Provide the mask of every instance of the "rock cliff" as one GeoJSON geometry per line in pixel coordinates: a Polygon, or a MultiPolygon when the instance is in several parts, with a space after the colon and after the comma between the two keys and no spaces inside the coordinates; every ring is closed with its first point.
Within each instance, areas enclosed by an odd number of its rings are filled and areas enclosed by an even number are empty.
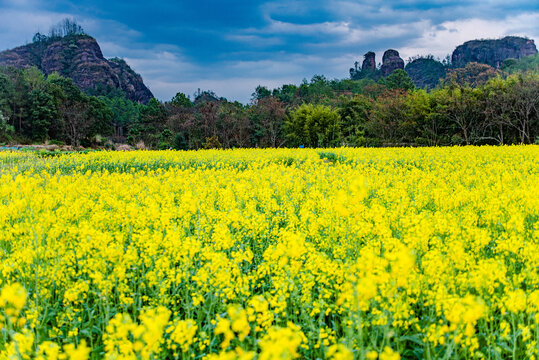
{"type": "Polygon", "coordinates": [[[144,84],[140,75],[134,72],[124,60],[118,59],[105,59],[96,40],[88,35],[73,35],[40,42],[36,42],[10,50],[0,52],[0,66],[13,66],[19,68],[35,66],[47,74],[57,72],[63,76],[71,78],[76,85],[83,91],[90,92],[99,87],[110,87],[123,90],[127,98],[136,102],[147,103],[153,96],[151,92],[144,84]]]}
{"type": "Polygon", "coordinates": [[[370,71],[374,72],[376,70],[375,53],[371,51],[369,51],[364,55],[364,59],[362,65],[362,71],[370,71]]]}
{"type": "Polygon", "coordinates": [[[398,51],[391,49],[389,49],[384,52],[382,61],[382,65],[380,69],[384,77],[390,74],[397,69],[404,69],[404,61],[399,55],[398,51]]]}
{"type": "Polygon", "coordinates": [[[436,60],[431,56],[419,57],[409,61],[405,68],[403,59],[399,55],[398,51],[391,49],[385,51],[380,69],[376,69],[375,53],[370,51],[365,54],[361,69],[355,68],[350,69],[350,78],[356,80],[368,78],[378,81],[382,77],[386,77],[397,69],[404,69],[412,79],[416,87],[431,89],[439,85],[439,80],[445,78],[448,71],[464,68],[469,64],[474,63],[485,64],[495,68],[508,67],[510,62],[503,63],[508,59],[519,59],[539,53],[533,40],[515,36],[509,36],[496,40],[472,40],[458,46],[453,52],[450,65],[448,61],[441,62],[436,60]]]}
{"type": "Polygon", "coordinates": [[[476,40],[468,41],[458,47],[453,51],[451,59],[453,68],[464,67],[467,63],[472,62],[487,64],[496,68],[502,65],[503,61],[509,58],[519,59],[523,57],[538,53],[534,40],[513,36],[509,36],[504,38],[495,40],[476,40]]]}

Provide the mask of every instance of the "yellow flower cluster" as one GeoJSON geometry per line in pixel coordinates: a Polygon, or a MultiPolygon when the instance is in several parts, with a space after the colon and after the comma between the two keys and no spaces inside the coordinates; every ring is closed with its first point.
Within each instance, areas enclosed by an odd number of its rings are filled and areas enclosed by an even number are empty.
{"type": "Polygon", "coordinates": [[[396,360],[402,358],[490,358],[537,359],[539,327],[539,146],[526,146],[395,149],[330,149],[216,150],[185,152],[94,152],[42,158],[34,154],[0,152],[0,359],[284,359],[307,358],[396,360]]]}
{"type": "Polygon", "coordinates": [[[0,291],[0,329],[14,327],[22,327],[26,322],[24,317],[20,317],[21,312],[26,302],[27,293],[19,283],[14,283],[3,287],[0,291]]]}
{"type": "Polygon", "coordinates": [[[170,315],[170,311],[162,306],[157,308],[144,310],[140,315],[140,324],[135,323],[128,314],[117,314],[110,320],[103,338],[107,355],[106,359],[131,359],[135,360],[139,358],[150,359],[152,355],[159,352],[160,347],[164,341],[163,336],[165,327],[168,323],[170,315]]]}

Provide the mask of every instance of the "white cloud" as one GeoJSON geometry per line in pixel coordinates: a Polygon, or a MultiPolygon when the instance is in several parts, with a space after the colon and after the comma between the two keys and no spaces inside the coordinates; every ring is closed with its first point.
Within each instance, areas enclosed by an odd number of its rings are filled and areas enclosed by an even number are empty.
{"type": "Polygon", "coordinates": [[[401,57],[406,58],[419,54],[425,55],[430,53],[438,57],[442,58],[451,53],[459,45],[469,40],[485,38],[498,38],[509,35],[526,36],[537,39],[539,35],[539,29],[536,24],[539,24],[539,12],[505,17],[507,18],[500,20],[491,20],[474,18],[452,21],[447,21],[437,25],[430,24],[430,26],[425,27],[419,36],[409,41],[399,48],[401,57]]]}
{"type": "Polygon", "coordinates": [[[195,76],[199,76],[202,68],[181,58],[177,54],[167,51],[160,51],[156,49],[150,49],[145,53],[141,53],[137,50],[138,56],[135,54],[124,56],[127,63],[135,69],[135,71],[140,72],[145,80],[155,79],[161,81],[164,79],[191,79],[195,76]]]}
{"type": "Polygon", "coordinates": [[[269,36],[271,37],[266,37],[250,34],[227,34],[224,39],[231,41],[248,44],[252,48],[262,48],[270,46],[282,45],[284,44],[284,40],[277,37],[269,36]]]}
{"type": "Polygon", "coordinates": [[[113,20],[107,19],[83,18],[84,19],[78,20],[87,33],[92,34],[106,34],[108,39],[114,39],[123,40],[124,43],[127,40],[131,41],[135,41],[143,35],[142,33],[131,28],[122,23],[113,20]]]}
{"type": "MultiPolygon", "coordinates": [[[[281,78],[251,78],[232,77],[225,79],[211,79],[188,81],[174,81],[172,78],[170,81],[156,80],[148,80],[148,83],[152,90],[155,96],[161,100],[170,100],[179,91],[191,96],[199,89],[202,91],[207,90],[213,91],[219,96],[225,97],[231,101],[239,101],[246,104],[251,100],[251,95],[258,85],[266,86],[271,89],[287,84],[291,83],[290,78],[285,77],[281,78]]],[[[299,83],[302,79],[298,79],[295,83],[299,83]]]]}
{"type": "Polygon", "coordinates": [[[261,31],[265,33],[278,34],[307,35],[319,35],[323,34],[338,35],[342,35],[348,33],[349,25],[345,22],[327,22],[308,24],[298,24],[282,21],[272,20],[269,26],[261,31]]]}
{"type": "MultiPolygon", "coordinates": [[[[407,1],[404,8],[398,8],[382,0],[373,0],[367,3],[348,0],[329,0],[323,4],[312,3],[306,0],[281,0],[268,2],[260,7],[264,24],[255,28],[239,28],[230,30],[220,38],[232,45],[229,51],[216,53],[210,61],[187,57],[188,52],[177,44],[146,43],[145,34],[117,21],[44,10],[44,3],[36,0],[0,0],[0,50],[17,46],[30,41],[35,31],[48,32],[50,27],[66,17],[74,17],[99,43],[105,57],[123,57],[136,72],[141,74],[146,84],[159,99],[168,100],[178,91],[192,95],[197,89],[212,90],[228,99],[248,102],[251,94],[258,85],[274,88],[286,83],[300,84],[303,78],[309,79],[317,73],[332,78],[344,78],[348,76],[348,70],[367,50],[377,51],[379,60],[382,52],[388,48],[396,48],[404,59],[419,54],[432,54],[442,58],[463,42],[478,38],[497,38],[507,35],[523,35],[537,39],[539,35],[539,11],[515,14],[515,9],[504,18],[500,18],[505,1],[454,4],[447,0],[438,0],[443,8],[418,9],[414,1],[407,1]]],[[[197,50],[190,47],[190,53],[196,56],[197,50]]],[[[211,44],[196,44],[195,46],[211,46],[211,44]]]]}
{"type": "Polygon", "coordinates": [[[0,51],[22,45],[26,42],[30,42],[36,31],[47,33],[52,25],[56,24],[64,18],[73,16],[71,14],[42,11],[30,11],[5,8],[0,10],[0,32],[2,35],[0,38],[0,51]]]}
{"type": "Polygon", "coordinates": [[[354,45],[371,44],[375,41],[413,36],[415,34],[420,33],[429,26],[429,22],[424,20],[415,22],[403,24],[384,24],[368,28],[363,28],[359,27],[353,28],[351,27],[349,32],[344,36],[342,38],[340,44],[350,46],[354,45]]]}

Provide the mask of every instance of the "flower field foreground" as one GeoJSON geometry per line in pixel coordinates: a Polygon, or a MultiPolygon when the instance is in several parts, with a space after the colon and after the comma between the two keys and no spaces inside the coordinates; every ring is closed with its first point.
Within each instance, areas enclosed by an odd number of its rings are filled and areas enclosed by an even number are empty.
{"type": "Polygon", "coordinates": [[[322,359],[537,359],[539,331],[539,146],[398,149],[250,150],[182,152],[103,152],[42,158],[28,153],[0,153],[0,359],[202,359],[322,359]]]}

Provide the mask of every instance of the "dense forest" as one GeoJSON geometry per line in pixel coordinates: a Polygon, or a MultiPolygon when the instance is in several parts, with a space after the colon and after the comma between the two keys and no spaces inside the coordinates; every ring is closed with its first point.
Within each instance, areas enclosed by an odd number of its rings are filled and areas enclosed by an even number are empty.
{"type": "MultiPolygon", "coordinates": [[[[246,105],[219,97],[211,91],[199,91],[191,96],[179,93],[166,103],[153,98],[146,105],[129,100],[121,90],[108,86],[100,86],[90,91],[82,92],[71,79],[54,73],[47,76],[37,68],[0,67],[0,144],[30,144],[34,143],[67,144],[74,146],[113,148],[126,143],[137,148],[166,149],[182,149],[260,147],[407,146],[530,143],[539,142],[539,58],[537,54],[517,60],[508,59],[497,69],[485,64],[468,63],[462,68],[451,67],[448,61],[444,77],[435,88],[417,88],[407,72],[399,68],[386,76],[357,76],[342,80],[331,80],[319,75],[298,85],[287,84],[273,90],[260,86],[253,91],[251,103],[246,105]]],[[[82,32],[78,27],[71,31],[82,32]]],[[[41,37],[35,41],[47,41],[41,37]]]]}

